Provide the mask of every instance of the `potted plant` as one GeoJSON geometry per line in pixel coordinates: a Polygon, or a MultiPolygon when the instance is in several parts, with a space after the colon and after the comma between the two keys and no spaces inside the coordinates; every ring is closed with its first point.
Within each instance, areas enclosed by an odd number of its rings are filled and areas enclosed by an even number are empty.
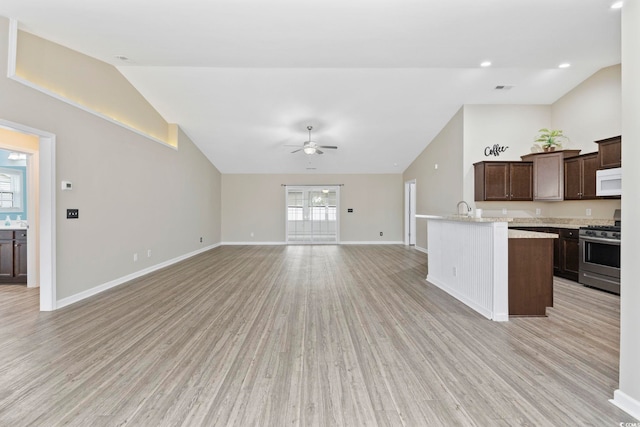
{"type": "Polygon", "coordinates": [[[550,130],[546,128],[543,128],[538,131],[539,134],[535,142],[540,143],[544,151],[554,151],[556,147],[560,148],[562,147],[561,140],[568,140],[568,138],[564,135],[562,130],[550,130]]]}

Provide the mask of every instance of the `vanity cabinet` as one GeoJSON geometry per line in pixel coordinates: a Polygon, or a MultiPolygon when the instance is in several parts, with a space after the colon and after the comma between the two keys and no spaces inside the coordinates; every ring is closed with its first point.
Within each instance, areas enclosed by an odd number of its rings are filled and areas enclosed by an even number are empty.
{"type": "Polygon", "coordinates": [[[513,162],[485,161],[474,164],[474,201],[529,201],[533,200],[532,191],[532,162],[513,162]]]}
{"type": "Polygon", "coordinates": [[[9,283],[27,283],[27,230],[0,230],[0,282],[9,283]]]}
{"type": "Polygon", "coordinates": [[[542,201],[560,201],[564,200],[564,159],[579,155],[580,150],[562,150],[553,152],[535,153],[529,154],[521,157],[523,161],[529,161],[533,162],[533,200],[542,201]]]}
{"type": "Polygon", "coordinates": [[[617,136],[597,141],[594,141],[598,144],[599,160],[599,168],[602,169],[621,167],[621,136],[617,136]]]}
{"type": "Polygon", "coordinates": [[[596,199],[596,172],[599,167],[599,162],[598,153],[591,153],[570,158],[564,160],[564,200],[581,200],[596,199]]]}

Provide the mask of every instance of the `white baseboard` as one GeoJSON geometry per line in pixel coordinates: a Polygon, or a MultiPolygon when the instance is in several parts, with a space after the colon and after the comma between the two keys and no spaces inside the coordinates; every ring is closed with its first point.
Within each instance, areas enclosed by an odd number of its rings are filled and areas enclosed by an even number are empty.
{"type": "Polygon", "coordinates": [[[250,242],[222,242],[221,245],[224,246],[248,246],[267,245],[284,245],[287,243],[282,241],[276,242],[260,242],[252,241],[250,242]]]}
{"type": "MultiPolygon", "coordinates": [[[[450,286],[443,280],[440,280],[432,275],[428,273],[426,280],[427,281],[437,287],[446,292],[450,295],[488,319],[498,321],[498,319],[494,319],[494,315],[490,310],[483,307],[479,304],[450,286]]],[[[508,315],[507,318],[508,321],[508,315]]]]}
{"type": "Polygon", "coordinates": [[[338,244],[345,245],[404,245],[404,241],[342,241],[338,244]]]}
{"type": "Polygon", "coordinates": [[[58,300],[54,309],[59,309],[97,294],[142,276],[184,260],[222,245],[219,243],[208,246],[186,254],[166,261],[138,271],[111,281],[71,296],[58,300]]]}
{"type": "MultiPolygon", "coordinates": [[[[608,401],[624,411],[638,420],[640,420],[640,401],[635,399],[618,389],[614,391],[614,398],[608,401]]],[[[624,423],[620,423],[621,425],[624,423]]]]}
{"type": "Polygon", "coordinates": [[[418,251],[423,253],[428,254],[428,250],[425,248],[420,247],[416,245],[415,247],[414,245],[414,249],[418,251]]]}
{"type": "MultiPolygon", "coordinates": [[[[405,243],[402,241],[341,241],[336,244],[347,245],[402,245],[405,243]]],[[[222,242],[221,245],[226,246],[233,246],[246,245],[250,246],[263,245],[286,245],[288,242],[260,242],[252,241],[250,242],[222,242]]],[[[299,244],[308,244],[306,243],[291,242],[290,244],[294,245],[299,244]]],[[[318,245],[335,244],[333,243],[325,243],[319,242],[318,245]]]]}

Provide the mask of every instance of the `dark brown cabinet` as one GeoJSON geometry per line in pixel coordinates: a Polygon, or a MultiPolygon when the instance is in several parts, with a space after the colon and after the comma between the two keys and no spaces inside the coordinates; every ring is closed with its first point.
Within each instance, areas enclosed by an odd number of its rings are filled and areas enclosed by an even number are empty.
{"type": "Polygon", "coordinates": [[[558,239],[544,239],[510,238],[508,242],[508,300],[510,316],[546,316],[546,307],[553,307],[553,241],[558,239]]]}
{"type": "Polygon", "coordinates": [[[512,227],[515,229],[550,233],[558,235],[558,239],[553,239],[553,267],[554,275],[578,282],[579,250],[578,229],[555,228],[549,227],[512,227]]]}
{"type": "Polygon", "coordinates": [[[532,162],[510,162],[487,161],[474,164],[474,201],[532,201],[532,162]]]}
{"type": "Polygon", "coordinates": [[[525,161],[533,161],[533,200],[548,201],[559,201],[564,200],[564,159],[577,156],[581,150],[563,150],[559,151],[544,153],[533,153],[520,157],[525,161]]]}
{"type": "Polygon", "coordinates": [[[559,242],[560,246],[559,251],[559,269],[556,273],[556,275],[574,281],[578,281],[579,271],[578,273],[579,263],[579,247],[578,230],[572,229],[560,229],[559,238],[559,242]]]}
{"type": "Polygon", "coordinates": [[[604,169],[620,167],[621,165],[621,136],[617,136],[597,141],[594,141],[598,144],[599,160],[599,168],[604,169]]]}
{"type": "Polygon", "coordinates": [[[26,283],[27,279],[27,230],[0,230],[0,282],[9,283],[26,283]]]}
{"type": "Polygon", "coordinates": [[[598,153],[591,153],[570,158],[564,160],[564,200],[579,200],[596,199],[596,171],[599,166],[599,162],[598,153]]]}

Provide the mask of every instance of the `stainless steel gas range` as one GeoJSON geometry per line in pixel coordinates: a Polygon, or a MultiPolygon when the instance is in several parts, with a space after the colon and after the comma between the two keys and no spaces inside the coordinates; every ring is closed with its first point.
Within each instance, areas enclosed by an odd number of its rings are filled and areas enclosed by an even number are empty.
{"type": "Polygon", "coordinates": [[[620,210],[616,210],[614,215],[615,225],[611,226],[592,226],[580,228],[579,233],[579,249],[580,253],[579,266],[579,282],[584,285],[615,293],[620,295],[620,247],[621,229],[620,210]]]}

